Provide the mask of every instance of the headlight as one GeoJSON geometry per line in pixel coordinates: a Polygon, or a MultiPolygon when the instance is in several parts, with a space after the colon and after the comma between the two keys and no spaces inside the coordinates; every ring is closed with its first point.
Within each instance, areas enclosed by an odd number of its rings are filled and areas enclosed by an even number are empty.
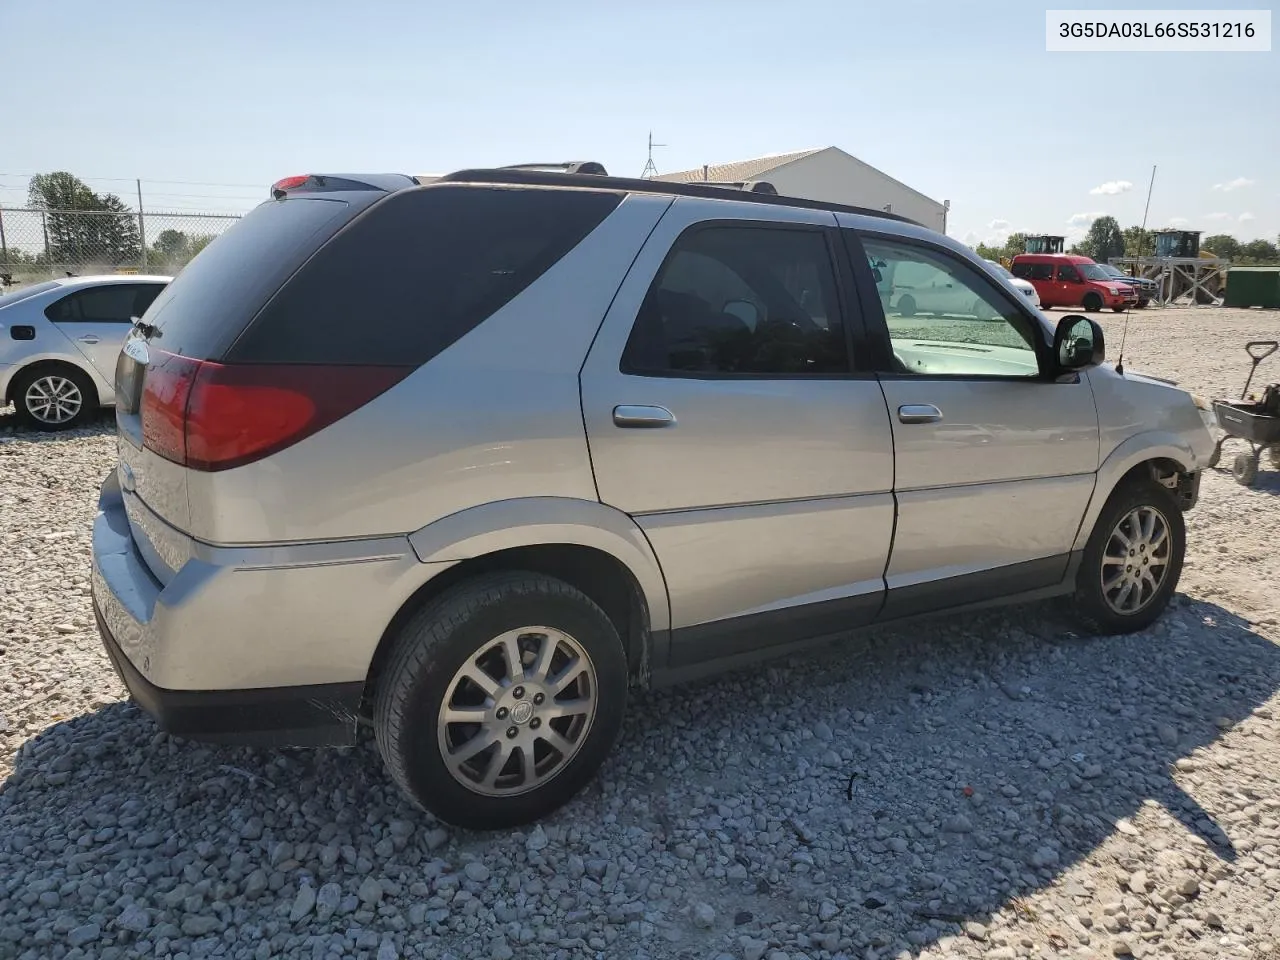
{"type": "Polygon", "coordinates": [[[1110,293],[1113,295],[1119,295],[1123,292],[1121,289],[1112,287],[1114,288],[1110,288],[1110,293]]]}

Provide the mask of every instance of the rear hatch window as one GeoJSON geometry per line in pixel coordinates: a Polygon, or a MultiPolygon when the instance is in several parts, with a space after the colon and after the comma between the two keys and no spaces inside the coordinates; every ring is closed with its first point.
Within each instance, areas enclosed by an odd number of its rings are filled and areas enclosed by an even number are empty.
{"type": "MultiPolygon", "coordinates": [[[[513,299],[579,243],[619,205],[624,194],[599,190],[510,188],[447,183],[364,197],[343,193],[341,199],[293,197],[261,205],[199,255],[151,306],[126,344],[117,367],[117,418],[123,440],[120,457],[146,463],[135,475],[154,483],[159,514],[180,527],[190,512],[177,509],[173,494],[181,486],[187,507],[185,469],[215,472],[249,464],[302,440],[385,392],[513,299]]],[[[140,486],[137,494],[146,503],[152,499],[140,486]]]]}

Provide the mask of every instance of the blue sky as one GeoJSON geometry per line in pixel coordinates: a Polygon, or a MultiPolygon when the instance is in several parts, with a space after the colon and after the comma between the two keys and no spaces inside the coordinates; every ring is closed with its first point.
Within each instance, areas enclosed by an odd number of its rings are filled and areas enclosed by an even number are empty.
{"type": "MultiPolygon", "coordinates": [[[[147,207],[218,211],[247,210],[280,176],[311,171],[371,170],[428,174],[475,165],[595,158],[616,174],[638,175],[645,164],[647,132],[668,146],[655,151],[660,172],[833,144],[952,207],[949,233],[970,242],[998,239],[1010,229],[1078,234],[1096,214],[1111,213],[1125,225],[1140,221],[1151,166],[1159,165],[1149,226],[1185,223],[1193,229],[1275,239],[1280,222],[1280,54],[1069,54],[1044,52],[1044,3],[901,0],[880,4],[842,0],[549,3],[336,2],[332,0],[198,3],[62,0],[53,33],[43,3],[4,0],[0,29],[9,96],[0,123],[0,204],[25,200],[25,174],[64,168],[133,202],[133,178],[142,178],[147,207]]],[[[1251,2],[1178,4],[1165,0],[1163,7],[1218,9],[1249,6],[1251,2]]]]}

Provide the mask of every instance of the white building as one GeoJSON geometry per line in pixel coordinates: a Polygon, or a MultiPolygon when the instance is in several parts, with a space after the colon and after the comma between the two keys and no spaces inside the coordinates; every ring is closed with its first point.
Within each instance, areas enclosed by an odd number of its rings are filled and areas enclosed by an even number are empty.
{"type": "Polygon", "coordinates": [[[725,181],[736,182],[752,180],[771,182],[779,194],[834,203],[839,203],[895,213],[945,233],[949,201],[940,203],[833,146],[728,163],[710,164],[696,169],[658,175],[655,179],[670,182],[725,181]]]}

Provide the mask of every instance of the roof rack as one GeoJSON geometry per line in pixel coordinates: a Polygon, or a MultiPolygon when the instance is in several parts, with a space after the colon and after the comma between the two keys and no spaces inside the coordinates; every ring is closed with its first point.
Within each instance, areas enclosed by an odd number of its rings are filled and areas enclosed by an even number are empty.
{"type": "Polygon", "coordinates": [[[750,192],[701,181],[685,183],[616,177],[600,174],[573,174],[526,167],[481,168],[462,170],[439,177],[435,184],[456,183],[494,184],[583,188],[654,194],[700,197],[714,199],[735,199],[757,203],[849,213],[921,226],[917,221],[892,213],[836,203],[830,203],[770,193],[757,188],[750,192]]]}
{"type": "Polygon", "coordinates": [[[737,190],[745,192],[772,195],[779,195],[773,184],[767,181],[692,181],[703,185],[737,190]]]}
{"type": "Polygon", "coordinates": [[[609,176],[604,166],[598,162],[592,161],[577,161],[575,162],[553,163],[532,163],[507,165],[499,169],[557,172],[568,174],[585,174],[603,176],[609,176]]]}

